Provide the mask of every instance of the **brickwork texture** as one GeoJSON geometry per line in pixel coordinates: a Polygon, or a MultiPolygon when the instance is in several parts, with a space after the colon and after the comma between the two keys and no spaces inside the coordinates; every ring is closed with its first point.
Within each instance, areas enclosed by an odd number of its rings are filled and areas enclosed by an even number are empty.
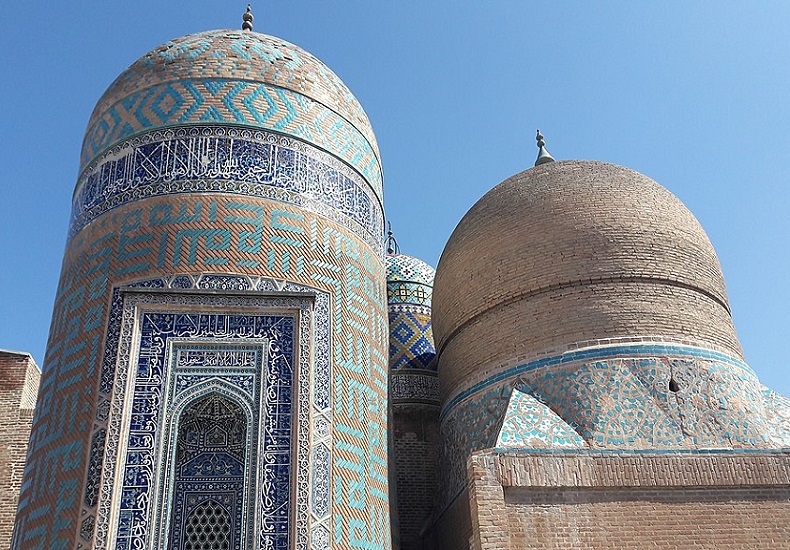
{"type": "Polygon", "coordinates": [[[474,454],[468,461],[474,549],[589,548],[603,549],[631,548],[687,549],[691,548],[790,549],[790,457],[787,453],[598,455],[592,454],[501,454],[484,452],[474,454]]]}
{"type": "Polygon", "coordinates": [[[8,548],[10,544],[28,446],[33,415],[40,377],[39,369],[30,354],[0,350],[0,420],[0,477],[0,548],[8,548]]]}

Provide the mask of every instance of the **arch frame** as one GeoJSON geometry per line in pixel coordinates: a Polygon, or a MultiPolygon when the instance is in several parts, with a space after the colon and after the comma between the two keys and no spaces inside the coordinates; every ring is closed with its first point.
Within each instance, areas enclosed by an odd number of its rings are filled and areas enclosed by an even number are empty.
{"type": "Polygon", "coordinates": [[[241,505],[241,520],[242,532],[237,548],[247,548],[257,520],[257,514],[253,513],[248,519],[248,510],[256,511],[257,507],[253,506],[254,488],[258,486],[259,472],[251,466],[257,464],[259,438],[255,432],[256,421],[253,401],[230,383],[218,377],[214,376],[176,396],[172,402],[165,406],[164,416],[167,420],[164,425],[163,440],[170,444],[161,445],[159,456],[162,474],[158,478],[166,484],[157,491],[163,498],[157,519],[155,517],[153,548],[166,547],[169,540],[175,503],[175,486],[177,478],[175,457],[177,453],[182,416],[187,409],[201,400],[213,394],[217,394],[238,405],[245,417],[245,480],[242,492],[241,505]]]}
{"type": "MultiPolygon", "coordinates": [[[[254,287],[256,292],[236,292],[229,294],[212,292],[159,290],[159,280],[138,282],[117,287],[113,290],[112,316],[119,319],[115,343],[107,351],[113,355],[112,401],[107,420],[107,440],[100,463],[99,494],[93,544],[95,548],[112,547],[131,549],[153,547],[155,525],[158,531],[157,540],[162,541],[160,509],[149,506],[150,502],[163,500],[150,486],[146,488],[146,507],[133,529],[123,523],[117,504],[123,501],[125,468],[129,465],[126,454],[130,448],[130,418],[134,416],[135,387],[139,384],[136,362],[140,359],[141,317],[145,312],[247,315],[290,315],[293,320],[293,409],[288,415],[292,420],[292,428],[288,435],[291,452],[287,456],[289,471],[287,514],[287,547],[307,547],[317,531],[323,534],[331,517],[327,514],[332,498],[325,479],[332,460],[331,428],[317,436],[310,431],[317,426],[332,426],[331,366],[330,356],[332,307],[329,293],[294,283],[261,279],[254,287]]],[[[251,540],[251,548],[267,547],[272,535],[263,532],[261,496],[256,495],[256,540],[251,540]]],[[[147,476],[153,479],[156,468],[153,460],[146,464],[137,465],[138,470],[148,468],[147,476]]],[[[159,401],[165,388],[158,387],[152,400],[159,401]]],[[[207,340],[192,336],[191,344],[204,345],[207,340]]],[[[233,340],[241,345],[244,335],[240,334],[233,340]]],[[[221,339],[234,338],[229,334],[221,334],[221,339]]]]}

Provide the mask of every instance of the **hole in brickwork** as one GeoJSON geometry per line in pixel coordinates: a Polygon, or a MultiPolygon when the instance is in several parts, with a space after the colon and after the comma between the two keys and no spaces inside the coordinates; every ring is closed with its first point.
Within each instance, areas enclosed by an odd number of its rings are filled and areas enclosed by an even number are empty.
{"type": "Polygon", "coordinates": [[[668,386],[669,391],[675,393],[679,391],[680,387],[678,383],[674,378],[674,376],[672,376],[669,381],[668,386]]]}
{"type": "Polygon", "coordinates": [[[210,500],[195,508],[188,519],[185,528],[185,550],[229,550],[230,546],[231,521],[230,514],[219,504],[210,500]]]}

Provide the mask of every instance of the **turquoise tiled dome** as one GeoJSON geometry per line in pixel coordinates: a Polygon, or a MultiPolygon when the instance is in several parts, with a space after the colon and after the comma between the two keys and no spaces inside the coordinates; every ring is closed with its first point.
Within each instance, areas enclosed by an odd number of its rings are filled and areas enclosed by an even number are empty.
{"type": "Polygon", "coordinates": [[[388,301],[389,305],[398,304],[407,304],[422,305],[430,307],[435,270],[422,260],[411,256],[400,254],[387,254],[386,259],[386,270],[388,294],[388,301]]]}
{"type": "Polygon", "coordinates": [[[190,35],[164,43],[139,59],[117,78],[99,101],[91,117],[82,147],[81,166],[85,167],[100,154],[125,139],[151,130],[188,125],[222,124],[244,126],[272,131],[294,137],[320,147],[349,164],[362,174],[381,201],[381,175],[378,147],[367,116],[357,100],[342,81],[319,60],[299,47],[278,38],[254,32],[230,30],[214,30],[190,35]]]}

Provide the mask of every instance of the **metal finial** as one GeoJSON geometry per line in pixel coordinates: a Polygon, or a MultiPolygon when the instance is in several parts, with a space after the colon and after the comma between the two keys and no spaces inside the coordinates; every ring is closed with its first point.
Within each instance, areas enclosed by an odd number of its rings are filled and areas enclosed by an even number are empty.
{"type": "Polygon", "coordinates": [[[400,254],[399,246],[393,234],[391,226],[391,222],[388,222],[388,233],[385,242],[387,254],[400,254]]]}
{"type": "Polygon", "coordinates": [[[251,6],[252,5],[248,4],[246,11],[243,16],[242,30],[248,31],[252,31],[253,27],[253,22],[254,18],[251,10],[251,6]]]}
{"type": "Polygon", "coordinates": [[[544,137],[538,128],[536,138],[539,149],[539,154],[535,162],[535,166],[550,162],[554,162],[555,160],[547,150],[546,151],[544,137]]]}

